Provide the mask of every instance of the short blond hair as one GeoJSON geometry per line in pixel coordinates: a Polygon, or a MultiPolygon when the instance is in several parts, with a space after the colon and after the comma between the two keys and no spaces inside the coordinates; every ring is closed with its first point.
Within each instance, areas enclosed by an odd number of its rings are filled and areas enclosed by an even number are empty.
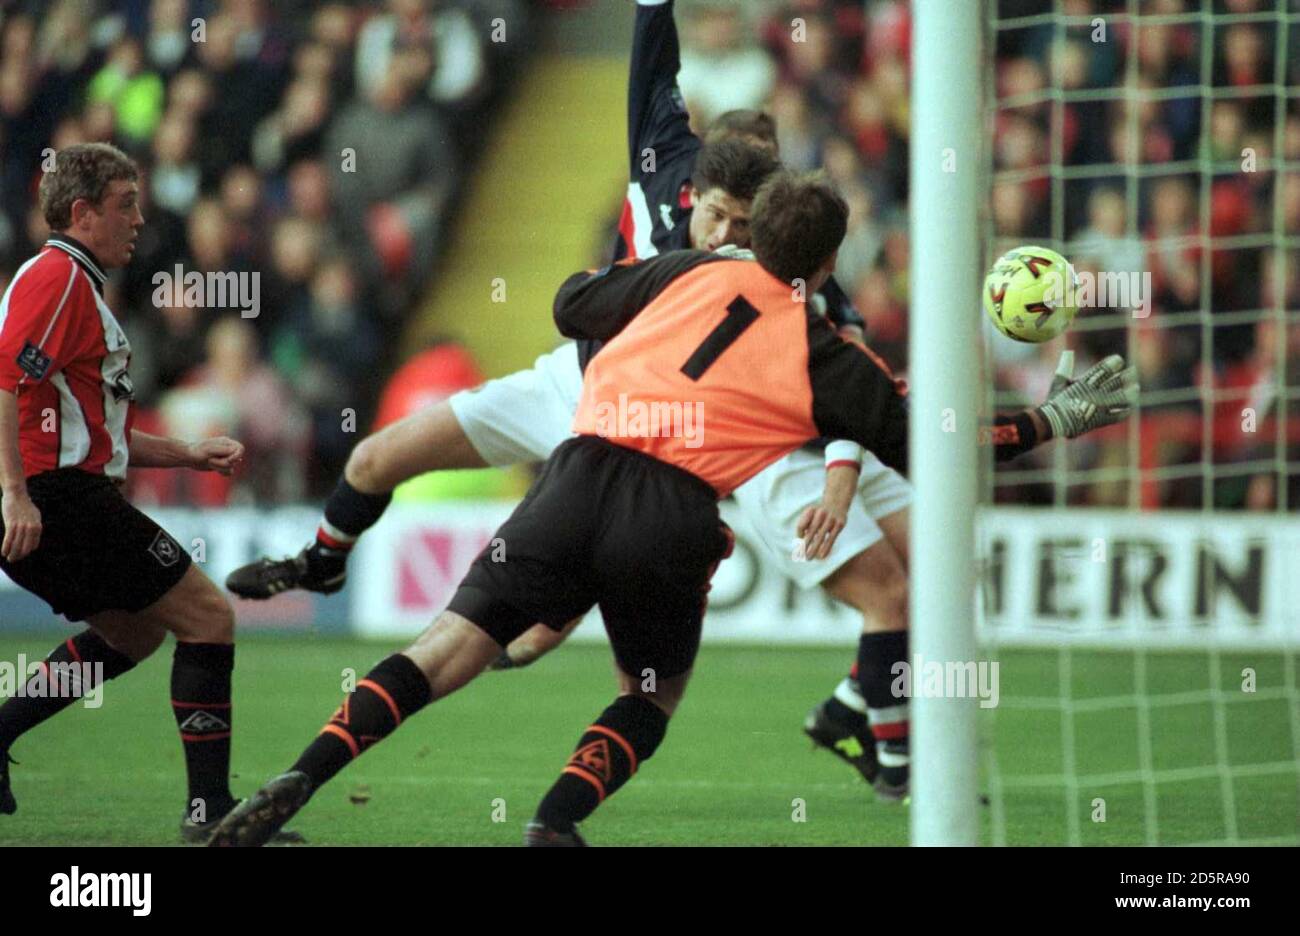
{"type": "Polygon", "coordinates": [[[44,174],[39,187],[39,200],[43,218],[52,231],[63,231],[72,225],[72,205],[79,199],[84,199],[97,206],[102,203],[110,183],[117,180],[138,181],[139,171],[134,160],[118,148],[107,143],[95,142],[68,146],[56,154],[54,169],[44,174]]]}

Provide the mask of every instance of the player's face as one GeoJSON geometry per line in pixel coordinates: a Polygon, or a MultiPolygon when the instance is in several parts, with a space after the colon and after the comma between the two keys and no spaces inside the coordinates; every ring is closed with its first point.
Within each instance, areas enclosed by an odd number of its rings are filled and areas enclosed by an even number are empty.
{"type": "Polygon", "coordinates": [[[729,244],[746,249],[750,242],[750,203],[733,197],[720,188],[714,187],[702,193],[693,188],[691,193],[692,211],[689,230],[691,246],[696,249],[712,251],[729,244]]]}
{"type": "Polygon", "coordinates": [[[131,259],[138,234],[144,222],[139,203],[138,183],[125,180],[115,180],[110,183],[104,198],[98,208],[90,207],[79,217],[78,231],[73,234],[82,239],[104,266],[110,268],[125,266],[131,259]]]}

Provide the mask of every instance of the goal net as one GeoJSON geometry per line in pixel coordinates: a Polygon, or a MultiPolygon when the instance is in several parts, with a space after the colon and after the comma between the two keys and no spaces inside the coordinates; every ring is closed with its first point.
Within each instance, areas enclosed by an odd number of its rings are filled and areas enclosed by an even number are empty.
{"type": "Polygon", "coordinates": [[[991,410],[1005,411],[1041,402],[1062,349],[1074,349],[1077,373],[1109,353],[1121,353],[1138,368],[1143,391],[1132,419],[1069,444],[1055,444],[988,473],[978,525],[981,581],[979,636],[984,655],[999,664],[999,697],[980,720],[982,779],[989,796],[986,840],[993,844],[1300,843],[1300,702],[1296,674],[1300,629],[1300,172],[1300,0],[986,0],[984,113],[989,131],[985,261],[1021,244],[1042,244],[1070,257],[1079,275],[1080,314],[1064,340],[1019,346],[986,329],[991,410]]]}

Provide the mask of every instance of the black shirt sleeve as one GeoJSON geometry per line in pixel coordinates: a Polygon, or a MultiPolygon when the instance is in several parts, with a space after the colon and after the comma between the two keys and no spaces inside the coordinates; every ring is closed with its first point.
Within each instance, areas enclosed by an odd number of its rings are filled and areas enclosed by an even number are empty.
{"type": "MultiPolygon", "coordinates": [[[[808,312],[809,372],[813,390],[813,419],[819,431],[826,436],[854,441],[875,454],[882,462],[906,476],[908,463],[908,402],[886,366],[862,347],[839,337],[827,320],[808,312]]],[[[1012,460],[1048,440],[1039,438],[1029,413],[1023,411],[1009,416],[997,416],[992,426],[983,427],[979,435],[980,444],[993,444],[995,461],[1012,460]]]]}
{"type": "Polygon", "coordinates": [[[813,396],[813,422],[824,436],[855,441],[873,453],[885,464],[903,474],[907,472],[908,443],[908,410],[906,398],[900,391],[893,377],[881,363],[860,346],[840,338],[829,321],[808,310],[807,317],[809,354],[808,366],[813,396]]]}
{"type": "Polygon", "coordinates": [[[580,272],[569,277],[561,286],[555,298],[553,313],[557,328],[564,337],[605,341],[614,337],[663,291],[674,279],[700,264],[728,259],[708,252],[690,250],[667,253],[642,261],[625,261],[594,272],[580,272]]]}
{"type": "Polygon", "coordinates": [[[850,298],[843,290],[835,279],[831,276],[819,292],[826,302],[826,315],[836,327],[855,326],[865,331],[865,322],[850,298]]]}
{"type": "Polygon", "coordinates": [[[629,162],[633,179],[646,183],[670,163],[683,159],[689,168],[701,143],[690,130],[688,113],[676,81],[680,67],[680,48],[674,16],[673,4],[670,0],[665,4],[654,6],[637,5],[629,79],[628,110],[629,162]],[[655,173],[642,169],[646,147],[655,151],[655,173]]]}

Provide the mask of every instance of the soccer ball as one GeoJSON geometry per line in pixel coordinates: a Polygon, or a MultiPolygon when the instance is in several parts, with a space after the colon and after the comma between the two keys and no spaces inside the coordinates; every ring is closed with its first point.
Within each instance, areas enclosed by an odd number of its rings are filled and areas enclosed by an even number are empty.
{"type": "Polygon", "coordinates": [[[1011,250],[996,261],[985,277],[983,292],[984,309],[999,331],[1008,337],[1021,342],[1040,343],[1056,338],[1069,327],[1077,312],[1076,297],[1080,280],[1072,266],[1061,254],[1049,249],[1035,246],[1023,246],[1011,250]]]}

